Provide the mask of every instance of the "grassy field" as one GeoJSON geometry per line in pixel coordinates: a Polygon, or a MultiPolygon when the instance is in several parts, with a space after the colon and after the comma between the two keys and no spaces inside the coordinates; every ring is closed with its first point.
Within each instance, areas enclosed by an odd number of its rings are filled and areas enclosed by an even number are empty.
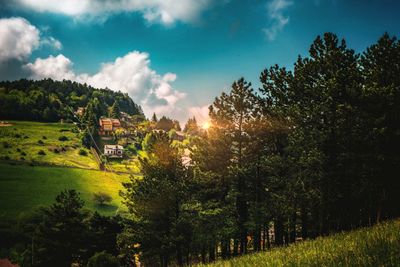
{"type": "Polygon", "coordinates": [[[0,159],[7,160],[14,160],[28,162],[35,162],[41,164],[46,164],[84,168],[96,169],[98,166],[93,157],[89,151],[87,156],[79,155],[79,150],[82,149],[81,143],[76,133],[71,132],[75,125],[64,123],[49,123],[33,122],[11,121],[12,126],[4,126],[0,127],[0,159]],[[65,141],[59,141],[60,138],[65,141]]]}
{"type": "Polygon", "coordinates": [[[266,252],[243,256],[226,261],[221,261],[208,265],[210,267],[224,267],[233,266],[237,267],[246,266],[321,266],[330,266],[334,267],[347,266],[368,266],[372,267],[379,266],[400,266],[400,220],[380,224],[370,228],[365,228],[348,233],[342,233],[323,238],[318,238],[315,240],[298,243],[285,248],[279,248],[266,252]]]}
{"type": "Polygon", "coordinates": [[[85,207],[92,210],[96,210],[103,214],[111,215],[124,209],[118,192],[123,188],[121,182],[128,180],[128,175],[118,175],[113,173],[73,168],[40,166],[14,165],[0,163],[0,219],[11,220],[17,217],[21,214],[30,211],[38,206],[49,205],[53,203],[57,194],[64,189],[75,189],[81,193],[81,197],[85,202],[85,207]],[[113,199],[109,206],[99,206],[94,203],[92,199],[94,193],[99,191],[108,193],[113,199]]]}

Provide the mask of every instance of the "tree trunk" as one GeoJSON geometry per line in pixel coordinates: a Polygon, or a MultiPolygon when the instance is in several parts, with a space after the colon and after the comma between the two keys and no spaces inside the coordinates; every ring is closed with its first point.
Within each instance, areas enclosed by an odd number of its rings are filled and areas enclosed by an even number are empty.
{"type": "Polygon", "coordinates": [[[275,220],[274,224],[275,240],[275,245],[280,246],[282,246],[284,242],[284,232],[282,219],[279,217],[275,220]]]}
{"type": "Polygon", "coordinates": [[[307,211],[305,207],[303,206],[301,210],[301,214],[302,230],[302,238],[303,240],[308,238],[308,220],[307,211]]]}

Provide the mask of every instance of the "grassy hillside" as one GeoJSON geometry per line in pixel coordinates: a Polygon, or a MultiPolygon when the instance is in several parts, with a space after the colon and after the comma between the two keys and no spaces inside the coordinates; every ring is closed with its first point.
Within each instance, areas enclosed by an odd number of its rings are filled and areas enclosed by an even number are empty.
{"type": "Polygon", "coordinates": [[[372,267],[377,266],[400,266],[400,220],[380,224],[371,228],[365,228],[348,233],[343,233],[324,238],[319,238],[315,240],[298,243],[286,248],[280,248],[274,249],[268,252],[254,254],[236,258],[226,261],[221,261],[206,266],[213,267],[224,267],[233,266],[237,267],[244,266],[283,266],[330,266],[334,267],[345,266],[368,266],[372,267]]]}
{"type": "Polygon", "coordinates": [[[114,214],[123,207],[118,193],[122,188],[121,182],[128,180],[128,175],[120,175],[105,172],[72,168],[39,166],[15,165],[0,163],[0,168],[1,172],[0,179],[0,220],[4,219],[9,220],[14,218],[23,212],[28,212],[37,207],[43,205],[49,205],[53,203],[57,194],[64,189],[75,189],[81,193],[81,197],[85,202],[85,207],[109,215],[114,214]],[[92,199],[93,193],[101,191],[108,193],[113,199],[110,205],[106,206],[99,206],[94,203],[92,199]]]}
{"type": "Polygon", "coordinates": [[[90,153],[86,156],[79,155],[79,150],[82,149],[81,143],[76,133],[72,132],[74,125],[72,124],[30,122],[16,121],[11,121],[12,126],[0,126],[0,159],[5,159],[16,160],[26,162],[36,162],[42,164],[46,164],[85,168],[97,168],[97,165],[90,153]]]}

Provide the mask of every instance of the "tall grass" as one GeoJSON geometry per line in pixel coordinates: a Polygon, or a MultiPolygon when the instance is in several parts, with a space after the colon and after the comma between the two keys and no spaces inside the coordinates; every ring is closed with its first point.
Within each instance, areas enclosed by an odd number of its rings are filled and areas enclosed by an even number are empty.
{"type": "Polygon", "coordinates": [[[285,248],[277,248],[267,252],[262,252],[235,258],[225,261],[216,262],[206,266],[222,266],[224,267],[231,266],[237,267],[246,266],[333,266],[337,267],[344,266],[369,266],[373,267],[378,266],[400,266],[400,220],[396,220],[379,224],[370,228],[364,228],[348,233],[341,233],[326,237],[321,237],[314,240],[297,243],[285,248]]]}

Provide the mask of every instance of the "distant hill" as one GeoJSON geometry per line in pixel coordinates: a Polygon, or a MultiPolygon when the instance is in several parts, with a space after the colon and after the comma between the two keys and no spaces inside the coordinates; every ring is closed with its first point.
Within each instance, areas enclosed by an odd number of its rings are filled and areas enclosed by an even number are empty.
{"type": "Polygon", "coordinates": [[[71,119],[73,115],[71,110],[75,111],[79,107],[86,107],[89,102],[96,101],[100,114],[97,115],[107,115],[107,108],[117,101],[121,111],[125,112],[131,115],[143,115],[141,107],[135,103],[126,93],[116,92],[109,89],[97,89],[85,84],[74,82],[68,80],[58,81],[47,79],[37,81],[24,79],[16,81],[4,81],[0,82],[0,119],[6,119],[44,121],[54,122],[63,119],[71,119]]]}

